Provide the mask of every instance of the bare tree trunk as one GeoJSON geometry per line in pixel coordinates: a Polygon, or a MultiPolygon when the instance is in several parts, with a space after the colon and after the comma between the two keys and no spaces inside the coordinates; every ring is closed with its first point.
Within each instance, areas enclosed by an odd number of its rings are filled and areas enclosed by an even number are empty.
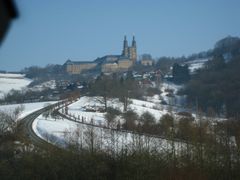
{"type": "Polygon", "coordinates": [[[105,95],[104,98],[104,104],[105,110],[106,112],[108,107],[107,104],[107,95],[105,95]]]}

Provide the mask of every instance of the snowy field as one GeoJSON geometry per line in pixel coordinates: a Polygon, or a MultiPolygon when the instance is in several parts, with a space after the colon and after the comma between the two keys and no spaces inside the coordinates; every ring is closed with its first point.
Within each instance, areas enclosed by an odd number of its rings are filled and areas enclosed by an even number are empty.
{"type": "Polygon", "coordinates": [[[3,98],[4,94],[8,93],[11,89],[20,90],[23,88],[27,87],[32,81],[32,80],[25,78],[23,74],[12,74],[8,73],[4,74],[5,73],[0,73],[0,98],[3,98]]]}
{"type": "Polygon", "coordinates": [[[76,129],[77,125],[77,123],[64,119],[59,118],[59,119],[56,120],[49,117],[47,118],[42,117],[42,115],[41,115],[35,120],[34,121],[32,126],[34,131],[38,136],[47,141],[50,141],[51,143],[55,143],[49,139],[50,135],[52,137],[58,138],[56,140],[62,143],[64,142],[64,132],[69,131],[73,131],[76,129]]]}
{"type": "Polygon", "coordinates": [[[84,110],[91,108],[95,109],[98,107],[104,108],[103,104],[99,101],[100,97],[89,97],[83,96],[85,97],[81,97],[79,100],[68,106],[68,113],[76,117],[80,117],[80,119],[84,118],[85,121],[89,123],[92,119],[96,124],[105,124],[105,119],[104,117],[105,113],[97,112],[87,112],[84,110]]]}
{"type": "MultiPolygon", "coordinates": [[[[96,109],[98,107],[104,108],[102,103],[98,100],[102,98],[98,97],[88,97],[84,96],[86,97],[81,97],[79,100],[72,104],[68,106],[68,114],[77,118],[81,119],[83,118],[85,122],[89,123],[92,119],[96,125],[97,124],[106,125],[106,121],[104,117],[106,113],[98,112],[92,112],[86,111],[86,108],[96,109]]],[[[148,112],[154,116],[157,122],[161,117],[161,116],[167,113],[167,110],[163,108],[160,107],[162,106],[158,103],[151,102],[140,100],[134,99],[130,99],[130,103],[128,107],[129,110],[134,110],[132,111],[136,112],[140,117],[143,113],[148,112]]],[[[123,112],[123,103],[118,101],[117,99],[109,99],[108,102],[108,107],[112,107],[117,109],[123,112]]]]}
{"type": "MultiPolygon", "coordinates": [[[[148,136],[140,135],[135,134],[127,132],[121,132],[102,128],[90,126],[74,122],[64,119],[59,119],[45,118],[40,116],[33,122],[33,129],[36,134],[40,137],[44,139],[49,142],[59,146],[64,147],[68,144],[77,144],[82,147],[86,148],[90,148],[92,142],[94,143],[93,146],[98,149],[104,150],[110,153],[114,151],[116,153],[127,149],[129,153],[134,150],[145,149],[152,151],[164,152],[171,149],[171,142],[165,139],[148,136]]],[[[185,147],[184,143],[175,142],[174,144],[176,149],[182,149],[185,147]]]]}
{"type": "Polygon", "coordinates": [[[24,74],[20,74],[6,73],[0,73],[0,78],[23,78],[26,76],[24,74]]]}
{"type": "Polygon", "coordinates": [[[132,103],[129,105],[131,110],[132,110],[138,114],[139,116],[146,112],[150,113],[151,114],[152,114],[156,121],[159,121],[162,116],[167,113],[167,111],[161,107],[161,105],[157,103],[149,102],[140,100],[132,99],[131,100],[132,103]]]}
{"type": "Polygon", "coordinates": [[[24,109],[22,113],[20,114],[19,119],[20,119],[31,113],[40,109],[46,106],[47,105],[53,104],[57,102],[58,101],[47,101],[49,102],[44,102],[28,103],[18,104],[4,105],[0,106],[0,111],[7,112],[11,113],[12,111],[13,113],[14,109],[22,105],[23,105],[24,109]]]}
{"type": "MultiPolygon", "coordinates": [[[[83,147],[88,148],[90,142],[90,138],[94,138],[94,147],[104,150],[109,151],[113,151],[118,152],[123,149],[128,149],[128,151],[135,150],[139,148],[139,144],[143,149],[148,148],[151,152],[151,150],[164,151],[171,149],[171,142],[165,139],[159,138],[153,136],[139,135],[132,133],[124,131],[118,131],[107,129],[103,127],[107,125],[104,115],[106,113],[98,112],[89,112],[85,110],[88,108],[93,108],[102,107],[103,105],[98,99],[100,97],[88,97],[84,96],[86,97],[82,97],[77,101],[68,106],[68,116],[74,119],[74,117],[79,118],[81,123],[82,117],[85,123],[89,123],[91,122],[96,125],[102,125],[102,127],[93,127],[89,125],[83,124],[75,121],[71,121],[63,118],[59,116],[54,118],[50,117],[46,117],[40,116],[34,121],[33,126],[34,132],[40,137],[51,143],[64,147],[70,143],[79,144],[83,147]],[[92,137],[90,137],[90,133],[92,137]]],[[[167,110],[163,108],[160,110],[156,108],[156,103],[133,99],[131,99],[131,103],[128,108],[131,109],[139,115],[139,116],[145,112],[151,113],[155,118],[158,121],[162,115],[167,113],[167,110]]],[[[108,105],[114,107],[118,107],[120,111],[124,109],[122,103],[115,99],[113,99],[108,101],[108,105]]],[[[185,147],[184,143],[175,142],[174,145],[176,149],[184,149],[185,147]]],[[[62,111],[60,108],[60,112],[62,111]]]]}
{"type": "MultiPolygon", "coordinates": [[[[89,138],[88,136],[89,130],[94,130],[96,140],[95,142],[95,146],[101,149],[107,150],[111,150],[113,148],[117,151],[127,147],[133,150],[140,143],[144,147],[150,147],[154,149],[158,149],[160,151],[166,148],[169,148],[170,144],[166,140],[157,138],[142,136],[126,132],[119,132],[112,130],[102,128],[98,127],[92,127],[88,125],[82,124],[58,117],[54,119],[50,117],[44,117],[40,116],[33,122],[33,128],[36,134],[40,137],[54,144],[57,144],[63,146],[72,141],[76,141],[76,135],[81,137],[77,137],[78,141],[87,146],[89,138]],[[114,145],[113,143],[114,138],[114,145]]],[[[92,119],[93,124],[106,126],[105,113],[99,112],[89,112],[85,110],[91,108],[103,107],[103,104],[99,100],[100,97],[88,97],[84,96],[86,97],[82,97],[77,101],[68,106],[68,114],[72,116],[77,117],[80,119],[84,118],[84,122],[90,123],[92,119]]],[[[135,112],[140,116],[145,112],[149,112],[154,116],[156,120],[159,120],[161,116],[168,112],[165,110],[160,110],[154,109],[156,103],[133,99],[131,99],[131,103],[128,108],[131,109],[135,112]]],[[[123,104],[116,99],[110,99],[108,102],[108,106],[117,108],[121,111],[123,111],[123,104]]],[[[60,108],[60,112],[62,111],[60,108]]]]}

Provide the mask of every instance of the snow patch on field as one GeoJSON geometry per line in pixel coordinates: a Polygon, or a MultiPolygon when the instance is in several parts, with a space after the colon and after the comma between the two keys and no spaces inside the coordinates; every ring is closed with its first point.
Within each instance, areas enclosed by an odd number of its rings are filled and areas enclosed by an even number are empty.
{"type": "Polygon", "coordinates": [[[158,121],[163,115],[167,113],[167,111],[163,109],[160,110],[161,106],[160,108],[161,105],[154,103],[140,100],[132,99],[131,98],[132,104],[130,104],[130,109],[131,109],[135,112],[140,116],[144,113],[147,112],[153,115],[156,121],[158,121]]]}
{"type": "Polygon", "coordinates": [[[209,60],[207,59],[197,59],[195,60],[186,62],[186,64],[188,64],[190,72],[191,73],[193,73],[197,70],[201,68],[203,68],[204,64],[209,60]]]}
{"type": "Polygon", "coordinates": [[[184,87],[182,86],[184,85],[177,85],[171,82],[165,81],[160,85],[160,89],[162,93],[161,92],[160,99],[161,99],[167,103],[168,105],[172,105],[176,103],[175,100],[177,98],[175,98],[177,91],[184,87]]]}

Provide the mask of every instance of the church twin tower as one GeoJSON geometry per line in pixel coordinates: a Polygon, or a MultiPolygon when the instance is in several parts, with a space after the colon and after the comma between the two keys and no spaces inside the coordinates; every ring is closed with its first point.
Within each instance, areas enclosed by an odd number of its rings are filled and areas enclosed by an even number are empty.
{"type": "Polygon", "coordinates": [[[135,64],[137,59],[137,54],[136,43],[135,38],[133,35],[132,46],[129,47],[128,44],[126,36],[124,36],[124,40],[123,47],[122,56],[124,56],[128,58],[132,61],[133,61],[133,64],[135,64]]]}

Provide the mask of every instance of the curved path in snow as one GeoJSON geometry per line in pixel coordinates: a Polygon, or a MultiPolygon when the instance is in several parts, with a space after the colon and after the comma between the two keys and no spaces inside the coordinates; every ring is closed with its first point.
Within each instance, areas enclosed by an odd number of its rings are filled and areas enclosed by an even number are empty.
{"type": "MultiPolygon", "coordinates": [[[[168,140],[171,140],[167,138],[166,137],[152,134],[138,132],[126,130],[115,128],[111,128],[98,125],[84,122],[78,121],[66,115],[59,112],[60,107],[58,106],[67,102],[67,106],[68,105],[75,101],[61,101],[63,102],[56,103],[43,108],[32,113],[28,115],[21,119],[20,123],[20,127],[23,131],[24,135],[28,138],[33,145],[40,148],[45,148],[50,146],[54,146],[55,147],[54,145],[48,142],[37,135],[34,131],[32,125],[35,119],[40,115],[47,111],[56,107],[58,107],[54,110],[56,110],[58,114],[64,118],[78,123],[96,127],[101,128],[107,129],[115,131],[120,131],[120,132],[136,134],[141,135],[168,140]]],[[[183,142],[183,140],[181,140],[174,138],[174,141],[177,142],[183,142]]]]}
{"type": "Polygon", "coordinates": [[[33,145],[40,147],[45,147],[50,144],[44,140],[35,134],[35,133],[32,128],[33,121],[40,115],[44,112],[50,109],[50,107],[46,107],[48,108],[43,108],[32,113],[28,115],[21,119],[20,126],[23,130],[23,132],[33,145]]]}
{"type": "MultiPolygon", "coordinates": [[[[21,119],[20,124],[20,128],[22,129],[25,136],[26,137],[28,138],[33,145],[38,147],[42,148],[46,147],[50,145],[52,146],[52,144],[44,140],[35,133],[32,127],[32,125],[35,119],[40,115],[47,111],[48,111],[53,108],[58,106],[59,104],[60,103],[57,103],[50,105],[34,112],[28,115],[21,119]]],[[[66,102],[67,101],[61,101],[62,104],[66,102]]]]}

